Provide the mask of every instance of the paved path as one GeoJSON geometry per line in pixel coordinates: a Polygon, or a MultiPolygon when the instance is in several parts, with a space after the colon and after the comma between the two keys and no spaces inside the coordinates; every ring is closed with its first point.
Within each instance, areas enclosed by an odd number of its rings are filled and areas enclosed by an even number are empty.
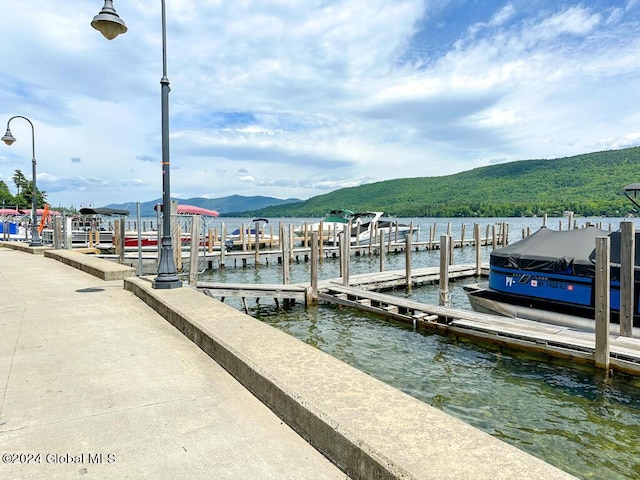
{"type": "Polygon", "coordinates": [[[346,476],[317,452],[203,352],[132,293],[124,290],[122,280],[104,281],[48,258],[0,247],[0,456],[0,479],[54,479],[58,478],[135,479],[342,479],[346,476]]]}

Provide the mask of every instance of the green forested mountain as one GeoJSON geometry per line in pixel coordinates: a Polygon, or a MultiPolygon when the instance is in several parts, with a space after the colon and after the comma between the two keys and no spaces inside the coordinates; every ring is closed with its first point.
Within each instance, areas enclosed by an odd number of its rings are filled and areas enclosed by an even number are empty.
{"type": "Polygon", "coordinates": [[[256,211],[245,212],[247,216],[287,217],[322,216],[332,209],[345,208],[354,211],[372,210],[385,212],[392,216],[405,217],[421,216],[440,217],[465,216],[503,216],[559,215],[567,209],[584,216],[622,216],[633,211],[633,206],[622,192],[623,186],[640,181],[640,146],[621,150],[607,151],[549,160],[525,160],[484,167],[447,176],[400,179],[385,181],[342,189],[301,202],[271,207],[256,211]]]}
{"type": "MultiPolygon", "coordinates": [[[[275,206],[295,202],[300,202],[300,199],[288,199],[284,200],[271,197],[257,196],[246,197],[244,196],[235,195],[231,196],[211,199],[199,197],[184,199],[179,199],[171,198],[182,204],[194,206],[218,211],[222,215],[227,214],[232,211],[246,211],[260,209],[266,206],[275,206]]],[[[162,203],[162,197],[151,201],[141,203],[141,216],[156,216],[155,205],[162,203]]],[[[110,208],[129,210],[135,216],[136,202],[129,202],[120,204],[110,204],[106,206],[110,208]]]]}

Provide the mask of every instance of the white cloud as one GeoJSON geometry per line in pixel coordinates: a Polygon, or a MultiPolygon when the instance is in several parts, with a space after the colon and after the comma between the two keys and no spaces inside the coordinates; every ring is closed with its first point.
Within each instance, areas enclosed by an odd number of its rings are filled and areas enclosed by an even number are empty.
{"type": "MultiPolygon", "coordinates": [[[[426,2],[419,0],[336,0],[328,2],[285,0],[226,2],[215,0],[177,0],[167,3],[168,75],[171,82],[170,106],[171,184],[175,196],[267,195],[305,198],[338,188],[391,178],[447,174],[499,161],[562,156],[640,143],[634,105],[638,105],[640,42],[630,35],[640,18],[637,1],[602,7],[593,1],[495,2],[475,17],[448,14],[451,4],[472,8],[464,2],[426,2]],[[420,36],[423,25],[440,25],[420,36]]],[[[130,31],[109,43],[88,25],[103,2],[4,0],[0,71],[0,120],[20,113],[35,122],[39,183],[54,205],[92,201],[95,205],[156,199],[161,195],[160,77],[162,73],[159,7],[140,0],[113,2],[130,31]]],[[[0,146],[0,179],[10,179],[15,168],[31,171],[28,126],[14,124],[19,142],[11,148],[0,146]]]]}

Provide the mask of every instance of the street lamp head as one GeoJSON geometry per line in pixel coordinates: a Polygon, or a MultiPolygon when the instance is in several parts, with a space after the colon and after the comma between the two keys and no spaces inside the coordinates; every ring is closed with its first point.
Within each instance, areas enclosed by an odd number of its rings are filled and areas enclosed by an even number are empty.
{"type": "Polygon", "coordinates": [[[11,145],[16,142],[15,138],[12,134],[9,128],[7,128],[7,130],[5,134],[1,139],[5,144],[10,146],[11,145]]]}
{"type": "Polygon", "coordinates": [[[104,37],[109,40],[113,40],[120,34],[127,33],[127,28],[124,21],[117,14],[113,6],[112,0],[105,0],[105,4],[99,14],[94,17],[91,23],[92,27],[101,32],[104,37]]]}

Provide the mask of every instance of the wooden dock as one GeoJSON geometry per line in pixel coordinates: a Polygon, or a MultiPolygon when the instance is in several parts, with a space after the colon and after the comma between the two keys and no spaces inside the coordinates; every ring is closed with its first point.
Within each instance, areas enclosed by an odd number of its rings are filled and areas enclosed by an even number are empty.
{"type": "MultiPolygon", "coordinates": [[[[595,363],[596,345],[595,333],[528,320],[511,318],[441,305],[428,304],[384,293],[379,291],[407,287],[407,278],[404,271],[397,270],[355,275],[349,278],[348,285],[343,284],[344,278],[319,281],[317,287],[317,300],[377,315],[381,317],[411,325],[416,330],[424,330],[487,342],[506,347],[542,353],[554,357],[567,358],[583,363],[595,363]]],[[[246,298],[270,297],[274,299],[279,307],[279,300],[290,301],[302,300],[307,304],[316,300],[310,284],[278,285],[219,284],[208,282],[198,282],[197,288],[214,297],[242,297],[246,309],[246,298]]],[[[609,364],[611,369],[640,376],[640,339],[611,335],[609,343],[609,364]]],[[[440,282],[439,267],[414,269],[411,273],[411,285],[431,284],[440,282]]],[[[464,278],[475,277],[476,265],[458,265],[448,267],[449,278],[464,278]]]]}
{"type": "Polygon", "coordinates": [[[206,295],[215,298],[219,298],[223,303],[226,297],[242,298],[244,309],[248,314],[248,308],[246,302],[246,298],[255,298],[259,301],[260,298],[273,298],[277,306],[280,307],[280,299],[286,304],[290,301],[302,300],[307,305],[310,301],[310,287],[299,285],[267,284],[241,284],[209,282],[198,282],[196,288],[200,290],[206,295]]]}
{"type": "MultiPolygon", "coordinates": [[[[594,333],[538,322],[475,312],[469,310],[426,304],[382,293],[344,285],[323,283],[322,288],[319,292],[319,300],[375,314],[396,321],[412,325],[415,330],[428,330],[443,334],[464,337],[488,342],[507,347],[546,354],[553,357],[568,358],[584,363],[594,363],[596,349],[594,333]]],[[[640,339],[617,336],[610,336],[610,365],[612,369],[640,376],[640,339]]]]}

